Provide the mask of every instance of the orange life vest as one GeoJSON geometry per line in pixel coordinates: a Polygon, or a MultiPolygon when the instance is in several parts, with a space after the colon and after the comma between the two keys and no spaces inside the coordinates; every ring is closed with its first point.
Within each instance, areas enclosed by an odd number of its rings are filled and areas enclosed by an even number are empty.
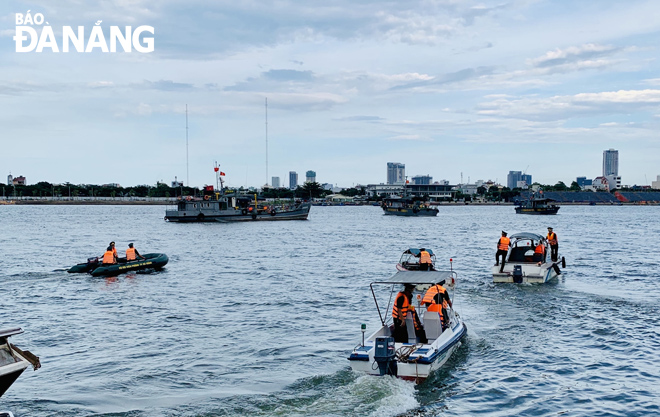
{"type": "Polygon", "coordinates": [[[547,238],[548,241],[550,245],[557,245],[557,237],[555,233],[554,232],[552,233],[548,233],[547,238]]]}
{"type": "Polygon", "coordinates": [[[115,257],[113,251],[107,250],[104,254],[102,263],[105,264],[114,264],[115,262],[115,257]]]}
{"type": "Polygon", "coordinates": [[[404,292],[399,292],[395,298],[392,313],[392,317],[401,321],[405,321],[407,314],[411,307],[408,298],[404,292]],[[400,297],[404,297],[403,305],[400,311],[397,305],[400,297]]]}
{"type": "Polygon", "coordinates": [[[432,260],[430,254],[426,251],[421,251],[420,254],[420,264],[431,264],[432,262],[432,260]]]}
{"type": "Polygon", "coordinates": [[[536,254],[541,254],[545,253],[545,246],[541,244],[540,244],[536,246],[535,251],[536,254]]]}
{"type": "Polygon", "coordinates": [[[126,251],[126,260],[128,261],[132,261],[136,259],[136,252],[135,248],[128,248],[126,251]]]}
{"type": "Polygon", "coordinates": [[[498,244],[498,249],[501,250],[508,251],[508,248],[510,243],[510,239],[507,237],[501,237],[498,244]]]}
{"type": "Polygon", "coordinates": [[[442,311],[442,306],[434,303],[434,304],[429,305],[427,308],[427,312],[437,312],[440,316],[441,320],[444,321],[444,319],[442,311]]]}
{"type": "MultiPolygon", "coordinates": [[[[422,303],[423,304],[431,305],[435,303],[434,300],[435,295],[439,293],[442,294],[446,293],[446,289],[442,286],[437,284],[428,289],[423,298],[422,303]]],[[[443,303],[442,304],[444,308],[447,308],[448,304],[446,300],[447,299],[443,299],[443,303]]]]}

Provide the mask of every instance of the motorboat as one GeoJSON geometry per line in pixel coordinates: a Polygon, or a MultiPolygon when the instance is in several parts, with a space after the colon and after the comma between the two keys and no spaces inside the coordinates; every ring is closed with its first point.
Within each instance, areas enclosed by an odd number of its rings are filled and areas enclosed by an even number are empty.
{"type": "Polygon", "coordinates": [[[442,367],[462,342],[467,333],[467,327],[454,309],[450,307],[446,308],[446,319],[444,324],[438,312],[428,311],[421,303],[423,293],[434,284],[444,281],[452,285],[444,285],[452,290],[456,281],[456,271],[399,271],[387,280],[371,282],[370,287],[380,320],[381,326],[365,340],[366,325],[362,324],[362,341],[353,350],[348,359],[354,371],[377,376],[391,375],[396,377],[421,383],[434,371],[442,367]],[[421,340],[415,333],[412,314],[407,314],[408,341],[404,343],[395,342],[393,322],[391,312],[397,293],[402,285],[415,285],[411,304],[423,325],[427,340],[421,340]],[[379,303],[378,299],[389,298],[387,304],[379,303]]]}
{"type": "Polygon", "coordinates": [[[440,211],[436,208],[431,206],[427,203],[408,197],[393,196],[383,199],[381,206],[385,215],[408,216],[436,216],[440,211]]]}
{"type": "Polygon", "coordinates": [[[9,337],[23,333],[22,328],[14,328],[10,329],[0,330],[0,398],[30,364],[35,371],[41,367],[40,362],[38,357],[28,351],[24,351],[12,344],[8,341],[9,337]]]}
{"type": "MultiPolygon", "coordinates": [[[[399,261],[396,266],[397,271],[417,271],[422,270],[419,262],[420,258],[421,248],[410,248],[404,251],[399,261]]],[[[432,263],[431,270],[435,270],[436,257],[432,250],[426,248],[425,250],[430,254],[432,263]]]]}
{"type": "Polygon", "coordinates": [[[138,259],[131,261],[126,261],[126,258],[118,258],[116,264],[102,264],[99,257],[88,258],[87,262],[75,265],[66,271],[70,273],[89,273],[93,276],[115,276],[123,273],[148,270],[161,270],[168,262],[168,255],[161,253],[148,253],[141,256],[146,259],[138,259]]]}
{"type": "Polygon", "coordinates": [[[557,213],[560,207],[555,204],[553,199],[543,197],[543,195],[541,194],[532,193],[529,198],[521,200],[519,206],[515,207],[516,214],[550,215],[558,214],[557,213]]]}
{"type": "Polygon", "coordinates": [[[564,257],[558,257],[558,260],[554,261],[550,258],[550,246],[544,237],[534,233],[525,232],[510,235],[510,246],[507,253],[505,265],[500,273],[500,266],[496,265],[492,266],[493,282],[498,283],[533,283],[538,284],[548,282],[562,273],[559,267],[565,268],[566,263],[564,257]],[[543,254],[535,254],[535,250],[539,243],[545,248],[543,254]]]}

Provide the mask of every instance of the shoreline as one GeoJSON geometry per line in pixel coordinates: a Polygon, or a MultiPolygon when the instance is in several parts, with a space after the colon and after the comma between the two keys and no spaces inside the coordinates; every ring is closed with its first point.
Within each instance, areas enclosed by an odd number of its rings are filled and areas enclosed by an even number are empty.
{"type": "MultiPolygon", "coordinates": [[[[99,200],[67,200],[69,199],[55,200],[15,199],[17,200],[0,200],[0,206],[7,205],[90,205],[156,205],[164,206],[177,204],[177,200],[156,199],[144,200],[121,200],[117,199],[99,200]]],[[[617,203],[607,202],[592,204],[588,202],[563,202],[557,204],[560,206],[587,206],[591,205],[600,206],[655,206],[660,205],[658,202],[621,202],[617,203]]],[[[515,204],[510,202],[441,202],[430,205],[438,207],[479,206],[515,206],[515,204]]],[[[345,204],[343,205],[326,205],[326,207],[334,207],[339,206],[344,207],[367,206],[374,206],[371,204],[345,204]]]]}

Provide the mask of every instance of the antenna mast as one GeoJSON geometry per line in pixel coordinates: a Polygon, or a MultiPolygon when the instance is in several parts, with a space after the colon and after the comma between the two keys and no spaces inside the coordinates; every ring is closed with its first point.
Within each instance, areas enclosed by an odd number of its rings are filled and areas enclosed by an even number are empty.
{"type": "Polygon", "coordinates": [[[269,183],[268,178],[268,122],[267,101],[267,96],[265,99],[265,123],[266,143],[266,185],[270,184],[269,183]]]}
{"type": "Polygon", "coordinates": [[[188,152],[188,120],[187,103],[185,108],[186,116],[186,166],[187,176],[186,181],[188,186],[190,187],[189,178],[189,173],[188,152]]]}

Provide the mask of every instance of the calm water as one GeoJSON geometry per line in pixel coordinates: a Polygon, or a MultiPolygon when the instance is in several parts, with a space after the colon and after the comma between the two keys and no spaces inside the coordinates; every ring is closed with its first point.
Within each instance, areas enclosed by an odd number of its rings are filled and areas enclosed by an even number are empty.
{"type": "Polygon", "coordinates": [[[511,207],[442,207],[437,218],[400,218],[382,215],[378,207],[313,207],[309,221],[235,224],[175,224],[163,222],[164,207],[95,206],[0,206],[0,328],[22,326],[26,332],[11,340],[41,357],[43,369],[26,372],[0,400],[0,409],[12,410],[18,416],[392,416],[541,416],[660,416],[660,207],[562,207],[559,215],[549,217],[516,215],[511,207]],[[444,368],[420,386],[397,380],[352,374],[346,356],[359,341],[361,322],[372,332],[379,323],[368,286],[371,281],[390,276],[403,249],[428,246],[438,254],[438,264],[447,265],[450,256],[460,276],[453,303],[469,327],[469,337],[444,368]],[[493,284],[489,274],[500,230],[545,233],[548,225],[553,226],[568,264],[560,281],[542,286],[493,284]],[[108,279],[66,273],[61,269],[101,253],[112,239],[122,251],[132,241],[141,253],[166,252],[171,261],[161,273],[124,275],[108,279]]]}

